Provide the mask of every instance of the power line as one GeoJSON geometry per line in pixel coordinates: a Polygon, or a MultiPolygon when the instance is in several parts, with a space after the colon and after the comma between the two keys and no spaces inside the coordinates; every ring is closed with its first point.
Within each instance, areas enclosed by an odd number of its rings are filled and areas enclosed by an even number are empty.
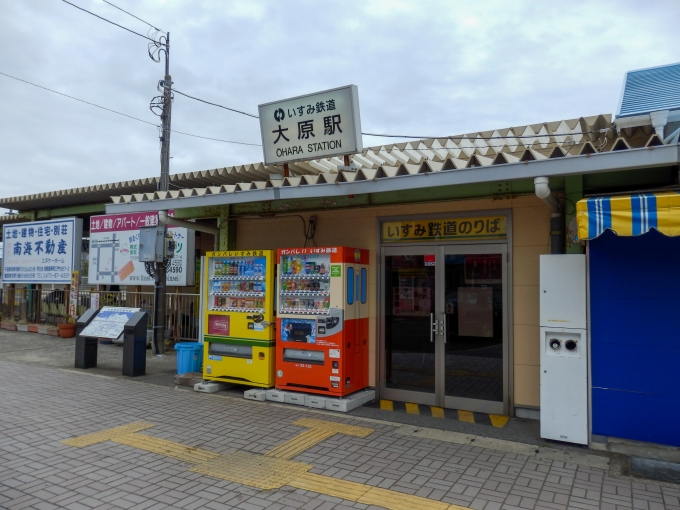
{"type": "MultiPolygon", "coordinates": [[[[120,115],[158,128],[162,127],[157,124],[122,113],[75,97],[50,89],[5,73],[0,71],[0,75],[4,76],[56,94],[69,98],[73,100],[87,104],[115,114],[120,115]]],[[[216,141],[233,144],[257,146],[261,146],[260,144],[232,141],[213,138],[177,131],[171,130],[171,132],[193,137],[216,141]]]]}
{"type": "MultiPolygon", "coordinates": [[[[536,135],[518,135],[498,136],[482,137],[468,138],[468,140],[483,140],[506,139],[540,138],[554,136],[566,136],[590,134],[598,133],[609,130],[607,128],[603,130],[599,130],[582,132],[562,133],[534,134],[536,135]]],[[[371,136],[396,138],[419,139],[448,139],[463,138],[467,135],[428,136],[400,135],[369,133],[362,132],[362,135],[371,136]]]]}
{"type": "Polygon", "coordinates": [[[248,116],[254,118],[259,118],[258,116],[238,110],[213,103],[203,100],[179,91],[175,88],[173,92],[204,103],[218,107],[237,113],[248,116]]]}
{"type": "MultiPolygon", "coordinates": [[[[582,132],[563,133],[559,133],[528,135],[504,136],[476,137],[473,140],[515,139],[538,138],[549,136],[564,136],[581,135],[599,133],[608,129],[582,132]]],[[[362,132],[362,135],[380,137],[415,139],[447,139],[462,138],[466,135],[429,136],[401,135],[362,132]]],[[[254,118],[259,118],[258,116],[214,103],[206,101],[179,91],[175,89],[172,91],[201,102],[254,118]]]]}
{"type": "Polygon", "coordinates": [[[153,39],[120,25],[89,11],[78,6],[66,0],[61,0],[64,2],[78,9],[94,16],[100,19],[116,26],[125,30],[155,43],[153,39]]]}
{"type": "Polygon", "coordinates": [[[165,33],[165,32],[151,24],[140,18],[121,8],[106,0],[103,0],[104,2],[117,9],[142,22],[159,32],[165,33]]]}

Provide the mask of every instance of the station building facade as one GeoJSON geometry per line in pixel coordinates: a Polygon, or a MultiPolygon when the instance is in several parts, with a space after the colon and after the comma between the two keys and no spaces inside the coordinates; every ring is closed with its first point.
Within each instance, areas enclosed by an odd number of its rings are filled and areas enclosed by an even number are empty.
{"type": "MultiPolygon", "coordinates": [[[[582,222],[598,221],[576,211],[582,201],[648,191],[652,193],[678,188],[679,145],[663,143],[663,135],[649,122],[619,130],[608,115],[589,117],[375,147],[352,156],[353,171],[338,169],[344,163],[337,158],[299,162],[284,168],[259,164],[174,175],[171,181],[181,188],[166,192],[154,191],[155,179],[42,196],[0,199],[0,206],[18,209],[20,214],[1,218],[6,222],[49,214],[58,208],[30,209],[31,205],[62,197],[92,202],[60,205],[58,214],[110,214],[173,210],[176,218],[193,220],[219,227],[219,248],[244,250],[343,245],[369,250],[370,360],[369,384],[378,391],[379,397],[440,407],[530,418],[539,418],[540,363],[539,326],[539,255],[554,253],[588,254],[590,258],[592,348],[597,349],[595,337],[608,338],[611,318],[606,289],[612,278],[632,292],[639,288],[649,295],[660,285],[659,277],[640,273],[633,282],[615,271],[607,255],[621,251],[618,246],[599,249],[612,234],[611,222],[602,236],[578,233],[582,222]]],[[[595,386],[623,367],[631,369],[630,360],[610,356],[608,347],[593,353],[591,392],[594,435],[674,444],[667,431],[639,432],[642,424],[626,429],[600,417],[617,409],[600,407],[612,397],[595,386]]],[[[629,406],[653,405],[662,410],[679,398],[677,388],[658,395],[659,385],[647,388],[655,399],[625,403],[629,406]]],[[[672,360],[680,351],[677,333],[661,328],[674,339],[661,347],[672,360]]],[[[671,302],[680,296],[677,285],[672,285],[663,296],[671,302]]],[[[671,367],[664,366],[663,382],[673,382],[671,367]]],[[[197,244],[203,252],[210,250],[211,241],[197,244]]],[[[641,238],[659,233],[640,231],[641,238]]],[[[654,241],[644,251],[655,252],[654,241]]]]}

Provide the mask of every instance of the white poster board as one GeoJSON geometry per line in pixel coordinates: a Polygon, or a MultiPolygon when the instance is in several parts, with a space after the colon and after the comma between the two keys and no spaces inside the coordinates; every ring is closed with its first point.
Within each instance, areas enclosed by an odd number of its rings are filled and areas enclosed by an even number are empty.
{"type": "Polygon", "coordinates": [[[80,336],[115,339],[118,338],[123,331],[125,325],[135,312],[141,311],[139,308],[103,307],[98,314],[82,332],[80,336]]]}
{"type": "Polygon", "coordinates": [[[458,287],[458,305],[459,309],[458,318],[458,335],[463,336],[493,338],[493,288],[458,287]]]}
{"type": "Polygon", "coordinates": [[[70,284],[73,270],[80,270],[80,260],[82,244],[82,218],[63,218],[59,219],[3,225],[2,283],[37,284],[70,284]]]}
{"type": "MultiPolygon", "coordinates": [[[[90,222],[89,272],[88,284],[154,285],[154,279],[146,273],[144,262],[139,262],[139,231],[140,227],[157,225],[158,218],[156,212],[92,216],[90,222]]],[[[194,231],[169,225],[168,230],[176,242],[175,254],[167,269],[166,285],[179,286],[194,285],[195,269],[194,231]]]]}

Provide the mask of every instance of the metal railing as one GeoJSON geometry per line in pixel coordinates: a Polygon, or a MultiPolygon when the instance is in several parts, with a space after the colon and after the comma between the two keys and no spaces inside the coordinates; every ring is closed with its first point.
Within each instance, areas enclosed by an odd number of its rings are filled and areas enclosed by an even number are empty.
{"type": "MultiPolygon", "coordinates": [[[[31,324],[52,325],[66,321],[68,314],[69,291],[63,290],[49,290],[0,288],[0,315],[3,320],[12,320],[31,324]]],[[[166,313],[169,339],[174,341],[191,340],[198,340],[200,314],[198,294],[168,293],[166,313]]],[[[77,310],[77,316],[81,315],[91,306],[93,293],[99,295],[99,307],[108,306],[139,308],[149,313],[149,330],[154,326],[154,292],[108,291],[79,291],[77,310]]]]}

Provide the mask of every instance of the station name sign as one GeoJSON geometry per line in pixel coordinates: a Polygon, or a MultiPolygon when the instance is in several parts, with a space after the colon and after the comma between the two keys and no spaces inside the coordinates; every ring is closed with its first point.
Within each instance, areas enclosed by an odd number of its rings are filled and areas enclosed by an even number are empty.
{"type": "Polygon", "coordinates": [[[260,105],[259,114],[264,160],[267,165],[360,153],[363,149],[359,108],[358,89],[354,84],[339,88],[260,105]]]}
{"type": "Polygon", "coordinates": [[[480,239],[498,239],[505,238],[507,234],[506,218],[503,214],[494,216],[439,218],[405,221],[388,221],[382,223],[381,238],[383,243],[446,240],[480,239]]]}

